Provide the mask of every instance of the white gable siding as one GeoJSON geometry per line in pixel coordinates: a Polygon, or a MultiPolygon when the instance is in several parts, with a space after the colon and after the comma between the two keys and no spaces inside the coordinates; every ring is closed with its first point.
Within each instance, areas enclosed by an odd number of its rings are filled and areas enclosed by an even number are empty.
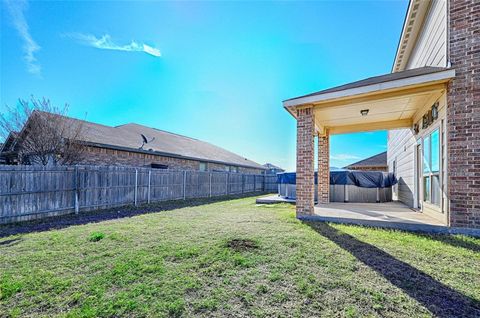
{"type": "Polygon", "coordinates": [[[406,69],[410,69],[425,66],[432,66],[447,67],[447,37],[446,0],[432,0],[428,12],[421,30],[419,34],[414,48],[409,58],[406,69]]]}
{"type": "MultiPolygon", "coordinates": [[[[447,14],[446,0],[432,0],[422,27],[408,61],[405,69],[411,69],[426,66],[432,66],[447,67],[447,22],[446,18],[447,14]]],[[[414,180],[415,158],[414,154],[415,150],[416,140],[411,129],[389,130],[389,138],[387,148],[387,157],[390,172],[393,172],[393,161],[396,160],[396,173],[399,183],[395,190],[396,198],[409,206],[413,207],[414,203],[415,179],[414,180]]]]}

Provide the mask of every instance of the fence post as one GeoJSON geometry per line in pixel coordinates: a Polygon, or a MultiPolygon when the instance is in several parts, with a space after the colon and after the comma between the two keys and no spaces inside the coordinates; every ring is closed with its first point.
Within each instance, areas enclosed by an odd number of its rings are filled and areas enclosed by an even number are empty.
{"type": "Polygon", "coordinates": [[[135,169],[135,181],[134,198],[134,205],[137,206],[138,187],[138,171],[139,170],[135,169]]]}
{"type": "Polygon", "coordinates": [[[79,177],[78,166],[76,165],[74,169],[74,173],[75,193],[75,214],[78,214],[79,212],[79,177]]]}
{"type": "Polygon", "coordinates": [[[212,174],[210,171],[209,176],[209,197],[212,197],[212,174]]]}
{"type": "Polygon", "coordinates": [[[262,178],[263,179],[262,186],[262,192],[265,192],[266,186],[266,175],[263,175],[262,178]]]}
{"type": "Polygon", "coordinates": [[[186,200],[186,175],[187,171],[185,170],[183,174],[183,199],[186,200]]]}
{"type": "Polygon", "coordinates": [[[229,193],[228,189],[229,181],[229,174],[230,173],[226,172],[226,195],[230,194],[229,193]]]}
{"type": "Polygon", "coordinates": [[[147,199],[147,203],[150,204],[151,202],[151,169],[149,169],[148,174],[148,188],[147,199]]]}
{"type": "Polygon", "coordinates": [[[243,195],[244,191],[245,180],[245,176],[243,173],[242,175],[242,188],[241,192],[243,195]]]}

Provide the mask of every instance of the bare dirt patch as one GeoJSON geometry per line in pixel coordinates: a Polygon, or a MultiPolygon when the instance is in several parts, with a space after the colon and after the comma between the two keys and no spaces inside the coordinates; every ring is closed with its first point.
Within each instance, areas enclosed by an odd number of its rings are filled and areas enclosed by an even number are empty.
{"type": "Polygon", "coordinates": [[[258,244],[254,241],[249,239],[231,239],[233,240],[229,240],[226,244],[227,247],[238,252],[255,250],[259,248],[258,244]]]}

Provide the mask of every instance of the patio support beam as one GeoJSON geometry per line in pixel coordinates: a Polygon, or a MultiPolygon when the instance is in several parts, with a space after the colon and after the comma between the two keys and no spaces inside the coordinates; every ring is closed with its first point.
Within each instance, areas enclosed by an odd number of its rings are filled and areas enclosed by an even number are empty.
{"type": "Polygon", "coordinates": [[[413,122],[411,118],[407,118],[405,119],[401,119],[389,121],[383,121],[360,124],[341,126],[335,126],[330,128],[330,134],[334,135],[335,134],[344,134],[349,133],[370,131],[381,130],[387,130],[405,128],[412,128],[413,122]]]}
{"type": "Polygon", "coordinates": [[[317,189],[318,193],[318,203],[321,204],[329,203],[330,178],[329,167],[329,132],[327,128],[324,135],[318,135],[318,170],[317,179],[318,185],[317,189]]]}
{"type": "Polygon", "coordinates": [[[297,217],[314,214],[314,146],[315,122],[314,113],[312,107],[305,107],[297,110],[297,156],[296,160],[297,164],[296,175],[296,213],[297,217]]]}

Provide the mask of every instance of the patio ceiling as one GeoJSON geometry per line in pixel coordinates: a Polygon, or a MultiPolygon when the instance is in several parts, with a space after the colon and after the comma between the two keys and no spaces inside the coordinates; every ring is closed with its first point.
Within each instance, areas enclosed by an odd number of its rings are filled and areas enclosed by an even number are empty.
{"type": "Polygon", "coordinates": [[[313,106],[317,131],[321,133],[328,129],[330,134],[337,134],[354,132],[412,127],[414,118],[418,117],[426,105],[432,105],[443,93],[446,88],[446,83],[455,76],[454,70],[442,68],[425,67],[417,69],[399,72],[374,77],[306,95],[284,101],[284,107],[296,118],[296,109],[313,106]],[[361,110],[368,110],[368,114],[362,115],[361,110]]]}

